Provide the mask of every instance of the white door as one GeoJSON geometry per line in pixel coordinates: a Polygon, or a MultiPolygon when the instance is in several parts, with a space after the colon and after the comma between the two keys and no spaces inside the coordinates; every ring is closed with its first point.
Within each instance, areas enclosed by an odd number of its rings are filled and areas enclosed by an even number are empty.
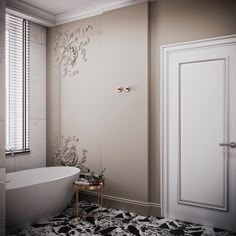
{"type": "Polygon", "coordinates": [[[162,154],[162,165],[163,169],[162,180],[162,212],[164,216],[187,221],[236,231],[236,131],[236,36],[215,39],[162,47],[163,62],[162,67],[162,154]]]}

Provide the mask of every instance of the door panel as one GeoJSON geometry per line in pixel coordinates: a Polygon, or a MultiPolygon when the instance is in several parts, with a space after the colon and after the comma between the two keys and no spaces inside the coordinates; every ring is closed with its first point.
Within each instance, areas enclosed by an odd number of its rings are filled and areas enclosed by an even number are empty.
{"type": "Polygon", "coordinates": [[[218,144],[227,140],[227,130],[224,129],[227,127],[227,116],[226,111],[228,94],[226,94],[227,83],[226,68],[226,57],[221,59],[187,62],[179,64],[179,92],[180,122],[179,135],[180,147],[178,169],[179,167],[178,178],[178,182],[179,186],[178,191],[179,203],[195,205],[200,205],[203,207],[216,207],[225,211],[227,195],[226,197],[227,188],[226,182],[227,176],[227,169],[225,172],[225,167],[227,164],[227,155],[218,144]]]}
{"type": "Polygon", "coordinates": [[[228,146],[219,146],[223,143],[236,142],[236,38],[230,38],[196,42],[179,45],[166,46],[163,50],[164,59],[163,64],[163,112],[166,120],[163,120],[163,145],[162,158],[164,165],[164,172],[163,177],[165,185],[163,193],[163,202],[164,214],[168,217],[236,231],[236,186],[236,149],[228,146]]]}

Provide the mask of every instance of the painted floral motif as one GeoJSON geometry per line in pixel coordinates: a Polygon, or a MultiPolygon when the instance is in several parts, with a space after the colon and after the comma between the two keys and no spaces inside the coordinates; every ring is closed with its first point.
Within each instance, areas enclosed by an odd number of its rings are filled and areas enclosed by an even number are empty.
{"type": "Polygon", "coordinates": [[[56,134],[56,138],[54,144],[54,159],[55,165],[75,166],[83,170],[87,168],[86,163],[85,165],[86,160],[86,156],[87,150],[83,149],[82,153],[82,157],[80,161],[78,150],[78,145],[79,139],[74,136],[65,137],[62,135],[59,142],[59,137],[57,133],[56,134]]]}
{"type": "Polygon", "coordinates": [[[67,76],[71,77],[78,74],[79,72],[78,66],[79,60],[79,56],[81,57],[82,61],[87,62],[87,51],[86,49],[90,42],[90,38],[85,36],[89,34],[89,32],[93,30],[93,26],[89,25],[88,27],[84,28],[79,28],[81,27],[76,28],[73,32],[63,32],[65,33],[58,32],[56,36],[55,50],[56,54],[56,61],[59,67],[60,77],[60,78],[64,78],[67,76]]]}

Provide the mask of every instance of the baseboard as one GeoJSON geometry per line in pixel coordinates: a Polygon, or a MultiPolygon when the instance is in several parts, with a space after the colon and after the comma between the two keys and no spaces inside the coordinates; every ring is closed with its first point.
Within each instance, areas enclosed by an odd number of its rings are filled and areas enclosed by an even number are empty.
{"type": "MultiPolygon", "coordinates": [[[[103,206],[122,210],[136,213],[147,216],[155,216],[160,217],[161,215],[161,208],[160,204],[149,202],[145,202],[139,201],[123,198],[107,195],[105,193],[103,196],[103,206]]],[[[80,194],[80,200],[86,200],[92,202],[97,202],[97,194],[96,192],[86,191],[81,191],[80,194]]]]}

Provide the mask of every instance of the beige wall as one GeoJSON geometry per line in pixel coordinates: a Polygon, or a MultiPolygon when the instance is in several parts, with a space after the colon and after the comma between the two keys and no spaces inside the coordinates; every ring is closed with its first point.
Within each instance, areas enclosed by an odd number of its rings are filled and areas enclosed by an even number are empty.
{"type": "Polygon", "coordinates": [[[109,12],[103,15],[103,41],[104,75],[106,79],[103,84],[104,88],[102,110],[104,114],[104,130],[102,138],[104,138],[103,149],[103,162],[109,176],[106,193],[109,195],[148,203],[148,141],[147,137],[148,133],[148,103],[147,99],[148,93],[148,56],[148,49],[147,45],[148,35],[148,11],[146,3],[109,12]],[[123,92],[119,95],[116,90],[117,86],[130,86],[131,90],[129,93],[123,92]]]}
{"type": "Polygon", "coordinates": [[[48,100],[47,112],[48,116],[47,153],[48,165],[53,165],[53,149],[54,131],[59,130],[64,136],[75,135],[80,139],[80,147],[88,150],[87,157],[87,162],[92,171],[100,172],[102,168],[107,168],[105,173],[106,179],[105,198],[117,203],[121,201],[134,206],[138,203],[144,208],[148,208],[148,96],[148,4],[144,3],[104,13],[103,15],[51,28],[47,32],[47,40],[48,52],[47,56],[48,70],[47,92],[48,100]],[[63,60],[63,48],[59,49],[60,44],[65,46],[70,44],[78,52],[73,55],[78,58],[72,66],[68,59],[69,53],[64,54],[67,58],[63,60]],[[131,86],[130,93],[123,92],[119,94],[116,90],[118,86],[131,86]],[[88,42],[84,47],[87,61],[85,61],[78,46],[88,42]],[[55,60],[58,55],[61,65],[55,60]],[[61,33],[62,40],[57,40],[61,33]]]}
{"type": "Polygon", "coordinates": [[[77,135],[80,139],[80,147],[88,149],[88,163],[92,170],[98,171],[105,166],[107,180],[105,194],[106,199],[111,205],[122,208],[129,206],[131,210],[143,211],[143,213],[160,214],[158,210],[160,201],[160,127],[159,123],[160,109],[159,105],[160,99],[160,45],[227,35],[236,33],[236,0],[159,0],[149,4],[148,14],[146,4],[141,4],[105,13],[99,16],[51,28],[48,30],[47,44],[48,48],[47,61],[48,69],[47,92],[47,164],[53,166],[53,147],[54,131],[60,129],[64,135],[77,135]],[[94,28],[83,36],[79,35],[79,41],[90,38],[90,42],[86,47],[87,63],[80,56],[78,62],[79,73],[59,80],[58,67],[55,55],[55,39],[58,32],[71,34],[78,27],[82,28],[92,24],[94,28]],[[117,86],[131,86],[131,93],[116,94],[117,86]]]}
{"type": "Polygon", "coordinates": [[[1,1],[0,2],[0,235],[5,235],[5,182],[5,134],[5,130],[4,126],[5,122],[5,0],[1,1]]]}
{"type": "Polygon", "coordinates": [[[47,42],[48,46],[47,53],[47,78],[47,125],[48,129],[47,138],[47,165],[54,165],[53,154],[53,142],[55,139],[55,132],[60,133],[66,136],[77,136],[80,140],[81,153],[83,148],[88,149],[88,163],[90,167],[96,171],[101,170],[102,167],[100,145],[100,119],[100,110],[101,82],[102,77],[100,64],[102,56],[101,41],[102,36],[101,21],[101,17],[99,16],[76,22],[63,25],[57,27],[49,28],[47,34],[47,42]],[[59,32],[65,41],[61,44],[64,46],[71,43],[75,44],[78,51],[78,57],[74,68],[62,66],[60,70],[59,62],[56,61],[57,56],[62,60],[62,54],[59,47],[56,48],[56,38],[59,32]],[[81,54],[81,49],[79,52],[79,47],[80,43],[84,43],[89,39],[90,42],[84,48],[86,51],[86,63],[81,54]],[[66,38],[68,34],[69,38],[72,34],[71,40],[67,42],[66,38]],[[90,25],[93,27],[86,32],[86,28],[90,25]],[[65,75],[64,69],[68,69],[68,74],[65,75]],[[79,70],[79,73],[72,74],[79,70]],[[78,42],[75,41],[78,37],[78,42]],[[80,28],[79,32],[76,30],[80,28]]]}
{"type": "Polygon", "coordinates": [[[151,163],[150,167],[151,175],[151,201],[159,203],[160,201],[160,157],[159,153],[160,145],[160,127],[159,123],[160,109],[159,105],[160,101],[160,46],[163,45],[183,42],[227,35],[236,34],[236,1],[232,0],[159,0],[150,4],[149,11],[150,26],[149,31],[150,40],[151,64],[150,96],[151,102],[150,116],[151,120],[151,163]]]}

